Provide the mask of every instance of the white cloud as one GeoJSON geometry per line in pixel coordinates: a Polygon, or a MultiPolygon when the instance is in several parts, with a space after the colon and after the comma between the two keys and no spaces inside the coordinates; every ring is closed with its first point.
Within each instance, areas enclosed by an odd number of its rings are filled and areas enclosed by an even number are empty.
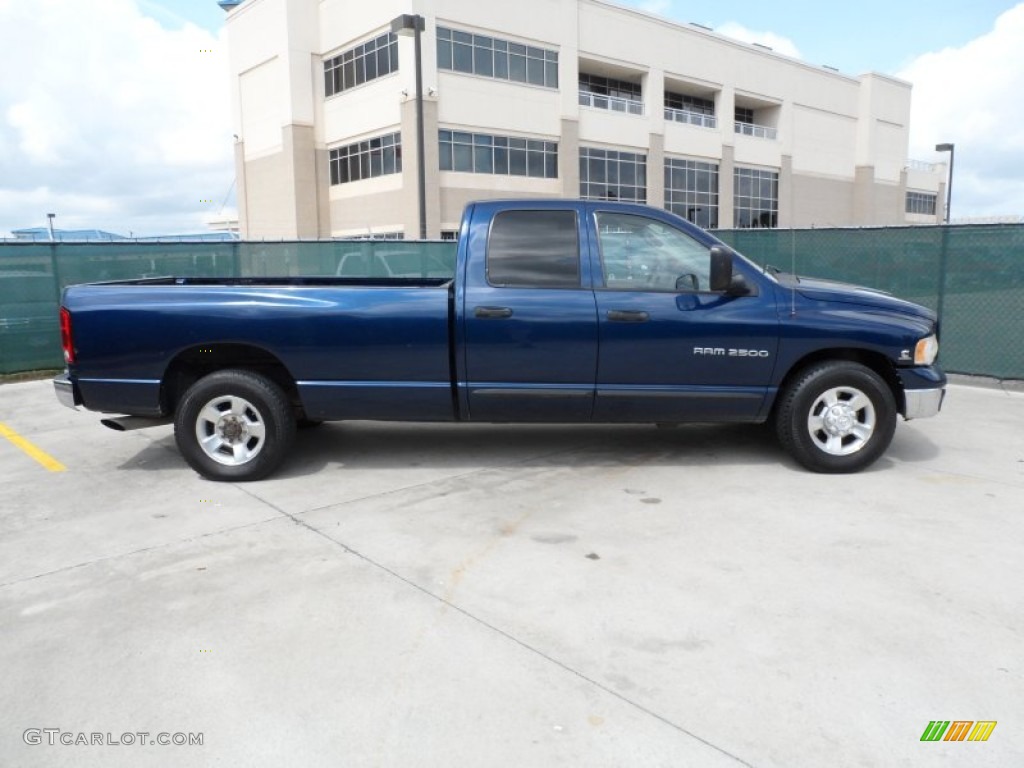
{"type": "Polygon", "coordinates": [[[913,83],[910,156],[921,159],[935,158],[934,145],[942,141],[956,144],[952,209],[953,217],[1013,215],[1024,215],[1024,99],[1024,55],[1020,52],[1024,37],[1024,2],[998,17],[990,32],[960,47],[924,54],[913,61],[898,76],[913,83]]]}
{"type": "Polygon", "coordinates": [[[32,99],[14,103],[6,111],[7,124],[13,129],[11,137],[13,146],[19,150],[27,160],[35,164],[45,166],[59,164],[61,153],[73,140],[73,130],[63,125],[63,113],[57,100],[47,93],[39,93],[32,99]]]}
{"type": "Polygon", "coordinates": [[[7,32],[0,57],[0,149],[0,236],[11,228],[46,225],[45,213],[56,212],[59,228],[96,227],[123,233],[158,234],[203,230],[205,220],[216,215],[234,175],[225,43],[191,23],[171,31],[143,13],[136,0],[91,0],[87,3],[45,0],[17,4],[0,0],[0,27],[7,32]]]}
{"type": "Polygon", "coordinates": [[[789,39],[773,32],[752,30],[736,22],[728,22],[717,27],[715,31],[725,36],[747,43],[756,43],[772,48],[775,52],[798,59],[802,57],[795,44],[789,39]]]}
{"type": "Polygon", "coordinates": [[[647,13],[663,16],[667,16],[671,8],[671,4],[670,0],[644,0],[636,4],[639,9],[647,13]]]}

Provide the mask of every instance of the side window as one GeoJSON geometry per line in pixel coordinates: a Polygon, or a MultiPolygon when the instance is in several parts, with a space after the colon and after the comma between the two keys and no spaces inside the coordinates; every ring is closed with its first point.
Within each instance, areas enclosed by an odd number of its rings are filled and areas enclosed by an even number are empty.
{"type": "Polygon", "coordinates": [[[683,232],[663,222],[638,215],[598,212],[596,217],[605,287],[614,290],[689,292],[710,290],[710,249],[683,232]]]}
{"type": "Polygon", "coordinates": [[[492,285],[504,287],[578,288],[580,284],[580,266],[576,211],[567,210],[533,211],[517,210],[496,214],[490,230],[486,260],[488,282],[492,285]]]}

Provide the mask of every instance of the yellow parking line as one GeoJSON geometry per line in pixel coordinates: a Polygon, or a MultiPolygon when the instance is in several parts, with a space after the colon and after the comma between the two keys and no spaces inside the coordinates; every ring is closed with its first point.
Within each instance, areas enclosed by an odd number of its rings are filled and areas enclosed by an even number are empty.
{"type": "Polygon", "coordinates": [[[48,454],[37,447],[0,421],[0,434],[13,444],[19,448],[48,470],[52,472],[61,472],[66,470],[65,466],[48,454]]]}

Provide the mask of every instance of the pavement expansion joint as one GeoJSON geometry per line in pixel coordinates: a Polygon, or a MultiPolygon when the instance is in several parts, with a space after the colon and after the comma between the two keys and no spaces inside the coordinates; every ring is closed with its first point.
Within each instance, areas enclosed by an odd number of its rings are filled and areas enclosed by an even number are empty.
{"type": "Polygon", "coordinates": [[[1,589],[21,584],[42,578],[110,561],[156,551],[170,547],[195,541],[225,533],[229,533],[281,520],[277,515],[269,518],[224,528],[129,551],[104,556],[62,567],[49,571],[18,579],[0,584],[1,589]]]}
{"type": "Polygon", "coordinates": [[[238,486],[241,490],[255,499],[278,511],[281,515],[290,519],[297,525],[325,539],[345,552],[362,560],[373,568],[382,572],[488,630],[502,637],[538,657],[626,704],[632,708],[654,719],[732,760],[738,765],[753,768],[757,767],[738,756],[698,735],[663,715],[605,685],[577,669],[456,604],[451,600],[428,589],[309,523],[258,496],[244,487],[238,486]]]}
{"type": "MultiPolygon", "coordinates": [[[[491,472],[518,467],[528,462],[548,459],[559,455],[572,453],[588,447],[593,444],[589,442],[573,447],[527,457],[513,462],[478,468],[470,471],[454,475],[450,475],[396,488],[391,488],[377,493],[318,506],[294,514],[306,515],[348,505],[385,497],[438,484],[486,474],[491,472]]],[[[254,497],[276,509],[278,508],[258,495],[249,493],[254,497]]],[[[280,509],[282,514],[289,514],[280,509]]]]}

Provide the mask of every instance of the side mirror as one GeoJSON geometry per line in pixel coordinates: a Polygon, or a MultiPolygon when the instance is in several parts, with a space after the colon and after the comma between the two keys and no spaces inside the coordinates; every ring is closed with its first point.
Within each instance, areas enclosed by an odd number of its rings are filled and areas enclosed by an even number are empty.
{"type": "Polygon", "coordinates": [[[682,291],[695,291],[699,290],[698,279],[696,275],[691,273],[681,275],[676,279],[675,288],[677,292],[682,291]]]}
{"type": "Polygon", "coordinates": [[[730,296],[745,296],[750,295],[754,292],[743,276],[733,272],[733,255],[731,249],[717,244],[710,249],[710,289],[714,292],[720,292],[730,296]]]}
{"type": "Polygon", "coordinates": [[[710,290],[714,292],[727,292],[732,284],[733,268],[732,253],[727,247],[716,245],[710,249],[710,290]]]}
{"type": "Polygon", "coordinates": [[[729,288],[725,291],[726,295],[735,297],[744,296],[757,295],[756,289],[752,288],[743,275],[737,274],[733,274],[731,280],[729,288]]]}

